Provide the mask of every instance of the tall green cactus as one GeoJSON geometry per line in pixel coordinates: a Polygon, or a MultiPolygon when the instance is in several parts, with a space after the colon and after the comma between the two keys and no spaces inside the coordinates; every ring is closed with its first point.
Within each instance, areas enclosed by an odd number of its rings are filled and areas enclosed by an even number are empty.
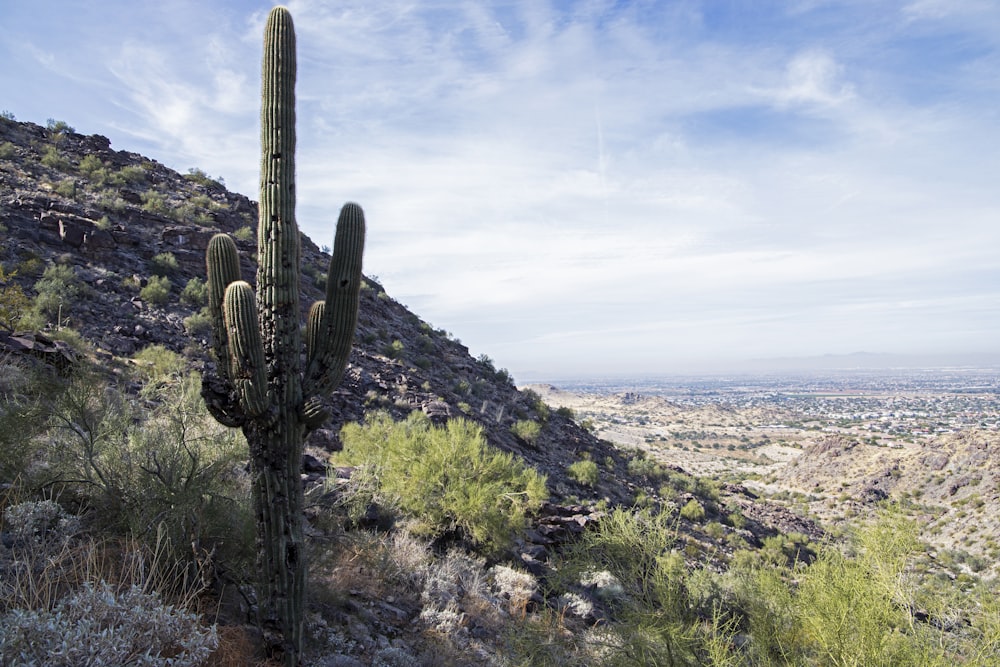
{"type": "Polygon", "coordinates": [[[305,564],[303,533],[303,493],[300,470],[305,434],[327,419],[322,400],[341,380],[350,354],[357,317],[365,223],[360,206],[348,203],[340,213],[327,283],[326,299],[311,306],[306,327],[306,366],[301,362],[302,334],[299,297],[300,238],[295,219],[295,36],[291,16],[283,6],[272,9],[265,28],[262,74],[261,163],[256,290],[241,279],[236,244],[224,233],[211,238],[206,253],[210,314],[213,323],[217,376],[206,375],[204,391],[213,415],[225,425],[242,427],[250,448],[257,533],[259,618],[270,652],[281,655],[286,665],[298,665],[301,658],[305,564]]]}

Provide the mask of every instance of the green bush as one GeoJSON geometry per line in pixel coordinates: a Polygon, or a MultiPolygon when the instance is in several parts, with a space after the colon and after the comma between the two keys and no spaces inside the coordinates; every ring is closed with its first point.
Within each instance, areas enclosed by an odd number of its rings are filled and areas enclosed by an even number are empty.
{"type": "Polygon", "coordinates": [[[64,197],[72,199],[76,197],[77,189],[76,180],[69,178],[61,181],[56,185],[55,190],[56,193],[64,197]]]}
{"type": "Polygon", "coordinates": [[[457,529],[488,551],[499,552],[508,547],[515,533],[523,529],[527,512],[536,507],[547,497],[545,478],[510,454],[498,451],[487,444],[479,427],[463,419],[449,420],[445,426],[434,426],[421,412],[414,412],[403,422],[394,422],[388,414],[378,412],[369,415],[364,425],[346,424],[341,433],[344,449],[337,459],[348,464],[370,467],[378,479],[382,492],[395,499],[402,510],[418,522],[417,531],[436,537],[457,529]]]}
{"type": "Polygon", "coordinates": [[[538,422],[531,420],[518,420],[511,428],[511,432],[519,438],[530,444],[535,443],[541,431],[541,426],[538,422]]]}
{"type": "Polygon", "coordinates": [[[9,142],[0,143],[0,159],[8,159],[13,158],[16,154],[16,147],[13,143],[9,142]]]}
{"type": "Polygon", "coordinates": [[[51,145],[47,146],[40,160],[42,165],[60,171],[67,172],[70,168],[70,164],[69,160],[62,156],[56,147],[51,145]]]}
{"type": "Polygon", "coordinates": [[[232,236],[238,241],[246,243],[253,241],[254,237],[253,229],[248,224],[236,230],[232,236]]]}
{"type": "Polygon", "coordinates": [[[206,306],[196,313],[192,314],[184,319],[184,324],[185,330],[190,336],[208,338],[211,334],[212,321],[206,306]]]}
{"type": "Polygon", "coordinates": [[[16,329],[22,318],[30,308],[31,302],[30,298],[25,294],[20,286],[12,281],[16,271],[8,274],[0,264],[0,328],[12,331],[16,329]]]}
{"type": "Polygon", "coordinates": [[[142,349],[135,355],[134,359],[145,377],[150,380],[159,382],[180,377],[186,371],[186,361],[182,356],[159,344],[153,344],[142,349]]]}
{"type": "Polygon", "coordinates": [[[592,586],[601,579],[615,584],[603,597],[610,609],[610,622],[603,627],[600,646],[593,649],[596,654],[570,664],[639,665],[701,665],[694,629],[697,619],[691,608],[685,584],[687,574],[683,558],[675,549],[675,528],[669,514],[646,510],[634,511],[618,508],[600,520],[595,529],[584,532],[578,541],[570,546],[556,564],[553,583],[557,591],[570,590],[581,584],[592,586]]]}
{"type": "Polygon", "coordinates": [[[63,265],[54,265],[46,268],[42,276],[34,285],[36,293],[34,308],[42,317],[57,317],[61,309],[63,318],[67,315],[71,305],[78,299],[85,294],[85,286],[76,275],[72,267],[63,265]]]}
{"type": "Polygon", "coordinates": [[[401,357],[405,347],[401,340],[396,339],[390,343],[383,346],[383,354],[391,359],[397,359],[401,357]]]}
{"type": "Polygon", "coordinates": [[[50,404],[49,426],[41,453],[48,466],[35,472],[30,482],[34,486],[48,487],[58,483],[66,499],[91,507],[94,521],[99,527],[134,536],[151,546],[167,541],[174,558],[194,564],[212,550],[234,571],[249,571],[254,531],[248,481],[240,472],[245,456],[245,442],[238,430],[221,427],[209,414],[200,395],[200,377],[195,374],[145,387],[142,403],[121,394],[94,373],[80,373],[73,377],[57,402],[50,404]]]}
{"type": "Polygon", "coordinates": [[[164,195],[154,190],[147,190],[141,194],[142,206],[142,210],[155,214],[166,215],[169,211],[164,195]]]}
{"type": "Polygon", "coordinates": [[[207,285],[203,280],[197,277],[192,277],[186,284],[180,295],[180,300],[187,305],[199,307],[204,306],[207,302],[207,285]]]}
{"type": "Polygon", "coordinates": [[[697,500],[692,498],[681,508],[680,513],[681,516],[686,519],[693,522],[697,522],[705,518],[706,512],[704,508],[697,500]]]}
{"type": "Polygon", "coordinates": [[[154,275],[149,278],[147,285],[140,290],[140,297],[145,301],[158,306],[165,304],[169,299],[171,287],[170,281],[167,277],[154,275]]]}
{"type": "Polygon", "coordinates": [[[580,460],[568,466],[568,473],[571,478],[588,487],[593,487],[597,484],[599,476],[598,466],[593,460],[580,460]]]}
{"type": "Polygon", "coordinates": [[[160,276],[167,276],[172,274],[178,270],[179,266],[177,259],[171,252],[164,252],[156,254],[152,259],[152,274],[160,276]]]}

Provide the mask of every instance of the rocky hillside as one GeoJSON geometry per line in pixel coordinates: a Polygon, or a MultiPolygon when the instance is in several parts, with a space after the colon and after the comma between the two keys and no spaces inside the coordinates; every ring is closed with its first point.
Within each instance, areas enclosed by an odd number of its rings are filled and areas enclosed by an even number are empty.
{"type": "MultiPolygon", "coordinates": [[[[196,367],[208,363],[209,331],[198,315],[200,304],[184,298],[184,289],[192,279],[204,280],[204,251],[209,237],[220,231],[232,234],[240,248],[245,279],[253,283],[257,204],[195,170],[185,176],[138,154],[113,150],[107,137],[81,135],[60,124],[40,125],[0,119],[0,262],[30,296],[47,265],[68,266],[83,285],[79,297],[61,305],[62,324],[77,330],[105,358],[129,358],[147,346],[158,344],[186,355],[196,367]],[[145,299],[143,289],[155,275],[170,280],[166,299],[145,299]]],[[[419,408],[435,419],[462,416],[480,423],[494,446],[519,454],[555,481],[553,495],[626,501],[632,493],[625,480],[609,475],[595,491],[565,479],[564,468],[586,452],[596,459],[621,458],[614,448],[588,434],[564,416],[548,413],[531,394],[519,393],[507,371],[496,369],[488,358],[473,359],[465,346],[408,311],[369,277],[363,290],[356,341],[346,381],[331,402],[335,417],[330,426],[315,433],[310,444],[316,453],[337,448],[337,431],[343,422],[362,419],[366,409],[384,408],[399,416],[419,408]],[[545,422],[537,437],[530,442],[514,435],[511,427],[520,420],[545,422]]],[[[302,304],[321,298],[329,256],[303,235],[302,304]]],[[[43,324],[55,327],[57,315],[43,324]]]]}
{"type": "MultiPolygon", "coordinates": [[[[183,175],[139,154],[114,150],[106,136],[79,134],[64,123],[50,121],[47,127],[0,117],[0,263],[30,297],[47,266],[67,266],[83,285],[78,294],[38,326],[54,328],[58,320],[79,332],[100,358],[126,360],[149,345],[162,345],[189,358],[194,368],[212,363],[207,355],[210,333],[199,302],[188,297],[184,289],[193,281],[205,280],[204,251],[210,236],[221,231],[232,235],[240,248],[244,278],[253,283],[257,204],[197,170],[183,175]],[[166,298],[151,298],[145,289],[157,275],[170,282],[166,298]]],[[[368,277],[363,287],[355,345],[346,378],[330,403],[333,420],[311,436],[306,450],[319,460],[340,447],[337,434],[343,423],[363,419],[367,410],[384,409],[399,417],[419,408],[435,420],[462,416],[481,425],[491,445],[519,456],[548,477],[552,502],[632,504],[637,496],[657,497],[659,481],[635,474],[629,463],[636,452],[624,450],[580,427],[567,411],[552,410],[534,391],[519,391],[508,373],[485,356],[475,359],[459,341],[423,320],[389,296],[377,282],[368,277]],[[584,485],[567,474],[568,466],[585,458],[601,463],[597,482],[584,485]],[[520,422],[535,422],[541,429],[528,437],[514,427],[520,422]]],[[[307,237],[302,236],[302,304],[321,298],[329,256],[307,237]]],[[[763,523],[751,523],[746,533],[773,534],[794,518],[758,511],[763,523]]],[[[743,505],[746,497],[737,490],[732,502],[743,505]]]]}

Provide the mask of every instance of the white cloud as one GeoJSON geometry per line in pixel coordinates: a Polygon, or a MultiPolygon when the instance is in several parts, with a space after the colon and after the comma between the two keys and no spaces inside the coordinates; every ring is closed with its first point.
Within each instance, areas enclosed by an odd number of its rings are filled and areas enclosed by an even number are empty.
{"type": "MultiPolygon", "coordinates": [[[[822,0],[776,3],[739,17],[709,15],[726,7],[698,3],[522,2],[291,0],[299,42],[299,224],[317,243],[331,244],[337,210],[346,199],[361,202],[370,220],[366,265],[398,299],[513,370],[565,366],[668,368],[679,359],[835,352],[945,345],[951,326],[957,348],[981,343],[1000,332],[984,283],[1000,239],[995,221],[1000,211],[993,175],[1000,169],[1000,141],[992,113],[1000,91],[992,64],[999,52],[993,4],[822,0]],[[967,35],[975,49],[954,49],[956,35],[967,35]],[[945,50],[949,59],[929,57],[927,47],[945,50]]],[[[114,73],[95,77],[109,101],[96,112],[117,145],[127,131],[151,156],[181,169],[197,165],[253,197],[256,186],[259,41],[265,13],[239,14],[223,2],[191,3],[184,29],[150,20],[138,4],[118,15],[147,18],[141,39],[108,40],[98,56],[76,44],[82,70],[114,73]]],[[[109,28],[124,36],[139,30],[130,23],[109,28]]],[[[68,52],[52,47],[52,58],[64,63],[68,52]]]]}

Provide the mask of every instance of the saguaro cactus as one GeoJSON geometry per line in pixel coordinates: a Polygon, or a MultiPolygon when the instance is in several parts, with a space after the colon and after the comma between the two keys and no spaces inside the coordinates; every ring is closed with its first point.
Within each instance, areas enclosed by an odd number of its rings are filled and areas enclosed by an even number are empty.
{"type": "Polygon", "coordinates": [[[345,204],[339,218],[324,300],[311,306],[306,327],[305,368],[302,362],[302,328],[299,299],[300,239],[295,219],[295,36],[291,16],[283,6],[274,8],[265,27],[262,74],[261,161],[256,290],[241,279],[236,245],[228,235],[218,234],[209,241],[206,261],[217,376],[206,375],[205,392],[211,411],[222,424],[242,427],[250,449],[257,532],[259,621],[272,654],[280,654],[286,665],[299,665],[302,645],[303,597],[306,570],[303,537],[303,493],[300,470],[305,434],[326,420],[321,398],[341,381],[349,357],[357,318],[365,224],[360,206],[345,204]]]}

